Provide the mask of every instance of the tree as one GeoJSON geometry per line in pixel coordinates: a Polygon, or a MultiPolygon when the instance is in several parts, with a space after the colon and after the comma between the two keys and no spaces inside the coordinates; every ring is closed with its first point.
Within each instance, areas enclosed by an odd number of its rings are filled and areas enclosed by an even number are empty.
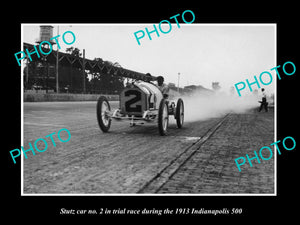
{"type": "Polygon", "coordinates": [[[72,47],[68,48],[66,50],[67,53],[71,53],[69,54],[76,57],[80,57],[82,54],[81,52],[80,54],[80,49],[72,47]]]}
{"type": "MultiPolygon", "coordinates": [[[[110,89],[112,92],[112,94],[118,94],[123,90],[124,86],[124,77],[121,77],[115,74],[110,75],[110,82],[109,87],[110,85],[110,89]]],[[[106,64],[110,66],[122,68],[122,66],[117,62],[113,63],[109,61],[105,61],[106,64]]]]}
{"type": "Polygon", "coordinates": [[[99,58],[95,58],[94,61],[100,62],[106,66],[107,70],[103,70],[102,72],[93,72],[91,73],[92,77],[90,81],[90,86],[92,90],[93,93],[112,94],[118,94],[124,87],[123,83],[124,79],[123,77],[118,76],[114,74],[110,71],[111,67],[121,67],[121,65],[117,62],[113,63],[109,61],[103,61],[103,59],[99,58]]]}

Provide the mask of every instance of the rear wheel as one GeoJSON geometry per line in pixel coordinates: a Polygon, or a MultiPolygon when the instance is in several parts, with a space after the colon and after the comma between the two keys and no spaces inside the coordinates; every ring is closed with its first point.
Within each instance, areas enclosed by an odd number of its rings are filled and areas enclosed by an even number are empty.
{"type": "Polygon", "coordinates": [[[182,128],[184,121],[184,106],[183,101],[180,97],[177,102],[176,109],[176,113],[175,115],[177,116],[175,116],[177,124],[178,129],[179,128],[182,128]]]}
{"type": "Polygon", "coordinates": [[[104,132],[108,132],[109,128],[110,130],[111,120],[109,114],[111,110],[110,105],[106,97],[102,96],[100,96],[97,103],[97,118],[100,129],[104,132]]]}
{"type": "Polygon", "coordinates": [[[158,115],[158,126],[160,135],[164,136],[165,134],[166,136],[167,131],[169,118],[168,111],[168,104],[166,100],[164,99],[162,99],[160,103],[158,115]]]}

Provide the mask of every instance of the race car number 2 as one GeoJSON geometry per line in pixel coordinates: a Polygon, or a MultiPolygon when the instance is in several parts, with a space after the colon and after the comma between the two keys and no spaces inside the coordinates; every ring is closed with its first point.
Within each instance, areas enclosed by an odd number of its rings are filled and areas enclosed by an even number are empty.
{"type": "Polygon", "coordinates": [[[133,98],[131,98],[125,102],[125,108],[127,112],[141,112],[142,110],[142,106],[140,104],[136,104],[136,103],[140,103],[141,99],[141,92],[140,92],[137,90],[129,90],[124,93],[126,97],[130,97],[133,96],[133,98]]]}

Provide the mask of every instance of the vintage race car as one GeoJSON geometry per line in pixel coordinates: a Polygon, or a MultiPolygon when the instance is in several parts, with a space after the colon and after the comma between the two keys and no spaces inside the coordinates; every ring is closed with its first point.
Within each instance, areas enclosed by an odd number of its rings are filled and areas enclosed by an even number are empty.
{"type": "Polygon", "coordinates": [[[149,82],[139,81],[134,81],[121,92],[119,97],[120,103],[120,107],[112,112],[110,105],[106,97],[100,96],[97,103],[97,118],[100,129],[104,132],[108,132],[110,128],[112,120],[130,120],[130,126],[134,126],[138,124],[143,124],[146,122],[157,122],[160,135],[166,135],[169,121],[169,115],[174,115],[178,128],[182,128],[184,121],[184,104],[182,99],[180,98],[176,101],[167,99],[167,96],[164,96],[156,85],[149,82]]]}

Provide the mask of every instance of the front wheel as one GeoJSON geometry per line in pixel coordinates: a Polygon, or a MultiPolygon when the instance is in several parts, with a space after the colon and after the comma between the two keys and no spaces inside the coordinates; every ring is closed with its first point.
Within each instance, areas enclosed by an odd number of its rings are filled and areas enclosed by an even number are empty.
{"type": "Polygon", "coordinates": [[[168,104],[166,100],[164,99],[162,99],[159,106],[158,117],[158,126],[160,135],[162,135],[162,136],[166,135],[167,131],[169,118],[168,111],[168,104]]]}
{"type": "Polygon", "coordinates": [[[97,118],[100,129],[104,132],[108,132],[108,131],[110,128],[111,123],[111,119],[109,115],[109,114],[111,110],[110,105],[106,97],[102,96],[99,97],[97,104],[97,118]]]}
{"type": "Polygon", "coordinates": [[[182,128],[184,121],[184,106],[183,101],[180,97],[177,102],[175,116],[177,124],[178,129],[179,128],[182,128]]]}

